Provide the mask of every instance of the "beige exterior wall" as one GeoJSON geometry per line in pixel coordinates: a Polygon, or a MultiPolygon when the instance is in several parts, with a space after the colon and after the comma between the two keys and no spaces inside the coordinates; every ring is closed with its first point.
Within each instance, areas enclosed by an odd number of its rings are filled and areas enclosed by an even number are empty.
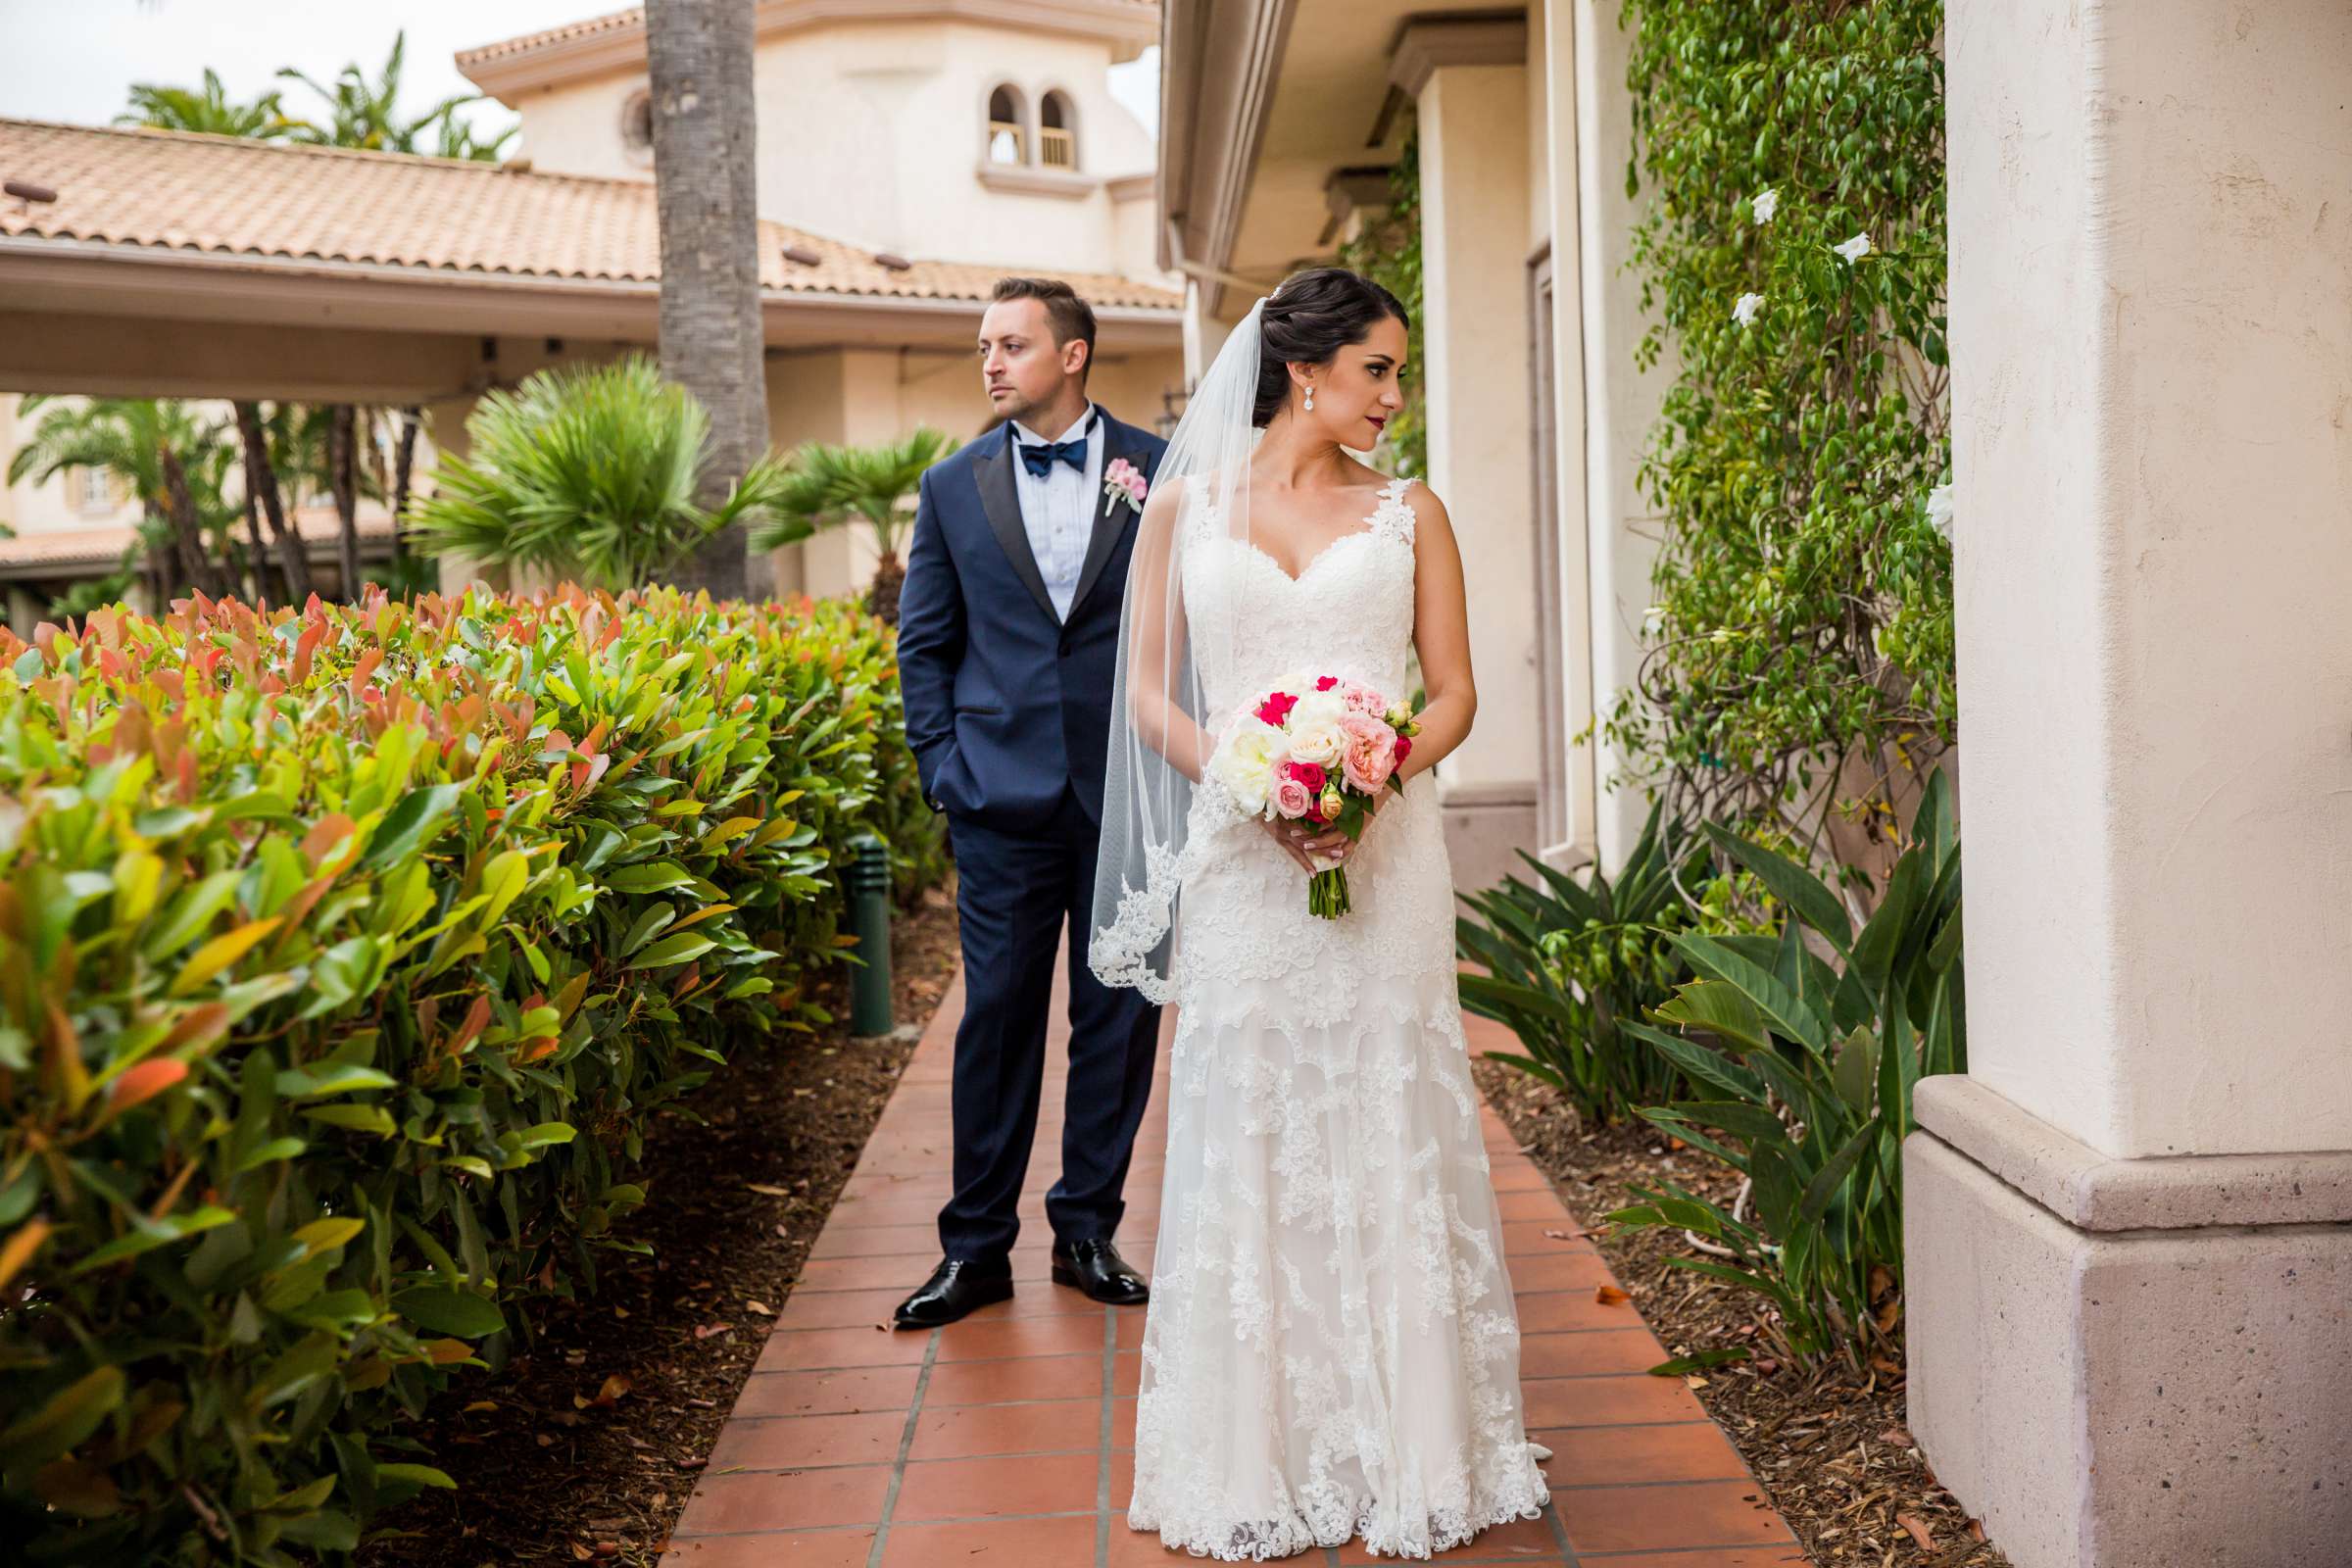
{"type": "MultiPolygon", "coordinates": [[[[1122,273],[1175,283],[1156,270],[1150,198],[1116,200],[1103,181],[1152,170],[1152,136],[1108,92],[1109,42],[961,22],[917,20],[828,24],[764,38],[758,52],[760,211],[774,220],[905,255],[1013,267],[1122,273]],[[1039,107],[1050,90],[1064,93],[1074,113],[1079,176],[1046,192],[983,180],[988,99],[999,85],[1011,86],[1020,100],[1029,137],[1026,176],[1050,181],[1035,160],[1039,107]]],[[[543,171],[651,178],[651,151],[632,151],[622,137],[623,106],[648,83],[640,68],[516,94],[521,152],[543,171]]]]}

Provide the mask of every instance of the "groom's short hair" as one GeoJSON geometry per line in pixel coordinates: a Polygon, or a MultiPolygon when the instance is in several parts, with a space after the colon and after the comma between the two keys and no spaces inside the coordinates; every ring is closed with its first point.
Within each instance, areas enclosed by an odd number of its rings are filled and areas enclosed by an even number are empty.
{"type": "Polygon", "coordinates": [[[1081,369],[1082,383],[1091,372],[1098,324],[1092,307],[1067,282],[1057,279],[1006,275],[996,283],[991,299],[996,302],[1017,299],[1036,299],[1043,305],[1052,323],[1057,348],[1076,338],[1086,344],[1087,354],[1081,369]]]}

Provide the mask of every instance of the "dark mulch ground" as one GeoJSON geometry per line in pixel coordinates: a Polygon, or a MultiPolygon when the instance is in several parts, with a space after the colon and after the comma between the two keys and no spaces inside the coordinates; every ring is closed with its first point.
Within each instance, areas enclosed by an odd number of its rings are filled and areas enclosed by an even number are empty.
{"type": "MultiPolygon", "coordinates": [[[[957,931],[951,896],[937,889],[894,925],[894,987],[902,1038],[853,1044],[844,1031],[740,1056],[692,1102],[707,1126],[669,1115],[650,1143],[640,1180],[650,1200],[620,1229],[655,1249],[650,1259],[611,1252],[594,1298],[541,1308],[542,1337],[499,1374],[457,1386],[409,1431],[461,1485],[457,1493],[430,1492],[379,1522],[385,1531],[359,1557],[362,1568],[478,1568],[489,1563],[655,1564],[779,1308],[955,968],[957,931]]],[[[846,995],[821,999],[846,1018],[846,995]]]]}
{"type": "MultiPolygon", "coordinates": [[[[2008,1568],[1955,1499],[1937,1486],[1905,1428],[1901,1370],[1890,1362],[1861,1378],[1841,1366],[1807,1370],[1775,1364],[1759,1347],[1756,1361],[1710,1368],[1690,1378],[1702,1403],[1728,1434],[1819,1568],[2008,1568]]],[[[1673,1355],[1758,1344],[1763,1298],[1668,1266],[1669,1257],[1692,1254],[1678,1232],[1601,1227],[1598,1216],[1628,1203],[1627,1185],[1673,1180],[1721,1203],[1731,1200],[1737,1177],[1698,1152],[1678,1149],[1653,1126],[1593,1129],[1551,1088],[1502,1063],[1476,1062],[1479,1083],[1533,1158],[1577,1212],[1651,1327],[1673,1355]]]]}

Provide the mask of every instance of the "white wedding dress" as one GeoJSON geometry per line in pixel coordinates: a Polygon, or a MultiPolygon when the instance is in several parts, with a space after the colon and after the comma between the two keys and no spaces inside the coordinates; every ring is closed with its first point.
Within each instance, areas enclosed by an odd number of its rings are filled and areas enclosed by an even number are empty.
{"type": "MultiPolygon", "coordinates": [[[[1371,1552],[1424,1558],[1501,1521],[1539,1515],[1549,1494],[1523,1427],[1516,1318],[1457,1004],[1452,886],[1433,782],[1423,774],[1384,808],[1348,862],[1353,911],[1333,922],[1309,916],[1304,873],[1254,821],[1214,823],[1204,796],[1194,815],[1200,851],[1182,890],[1174,975],[1179,1012],[1173,1049],[1163,1195],[1143,1348],[1130,1524],[1197,1556],[1264,1561],[1361,1537],[1371,1552]]],[[[1409,481],[1393,481],[1360,530],[1333,542],[1294,580],[1266,554],[1222,533],[1209,508],[1189,522],[1181,588],[1196,638],[1232,639],[1231,689],[1205,692],[1210,712],[1226,711],[1290,669],[1366,681],[1396,699],[1405,695],[1416,571],[1409,481]]]]}

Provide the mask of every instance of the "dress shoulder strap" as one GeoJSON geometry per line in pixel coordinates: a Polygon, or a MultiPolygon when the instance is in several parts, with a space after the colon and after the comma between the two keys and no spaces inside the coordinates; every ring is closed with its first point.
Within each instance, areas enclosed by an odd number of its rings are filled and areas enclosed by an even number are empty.
{"type": "Polygon", "coordinates": [[[1370,522],[1374,529],[1392,534],[1408,544],[1414,542],[1416,514],[1406,498],[1415,480],[1408,476],[1396,476],[1379,491],[1379,504],[1370,522]]]}

